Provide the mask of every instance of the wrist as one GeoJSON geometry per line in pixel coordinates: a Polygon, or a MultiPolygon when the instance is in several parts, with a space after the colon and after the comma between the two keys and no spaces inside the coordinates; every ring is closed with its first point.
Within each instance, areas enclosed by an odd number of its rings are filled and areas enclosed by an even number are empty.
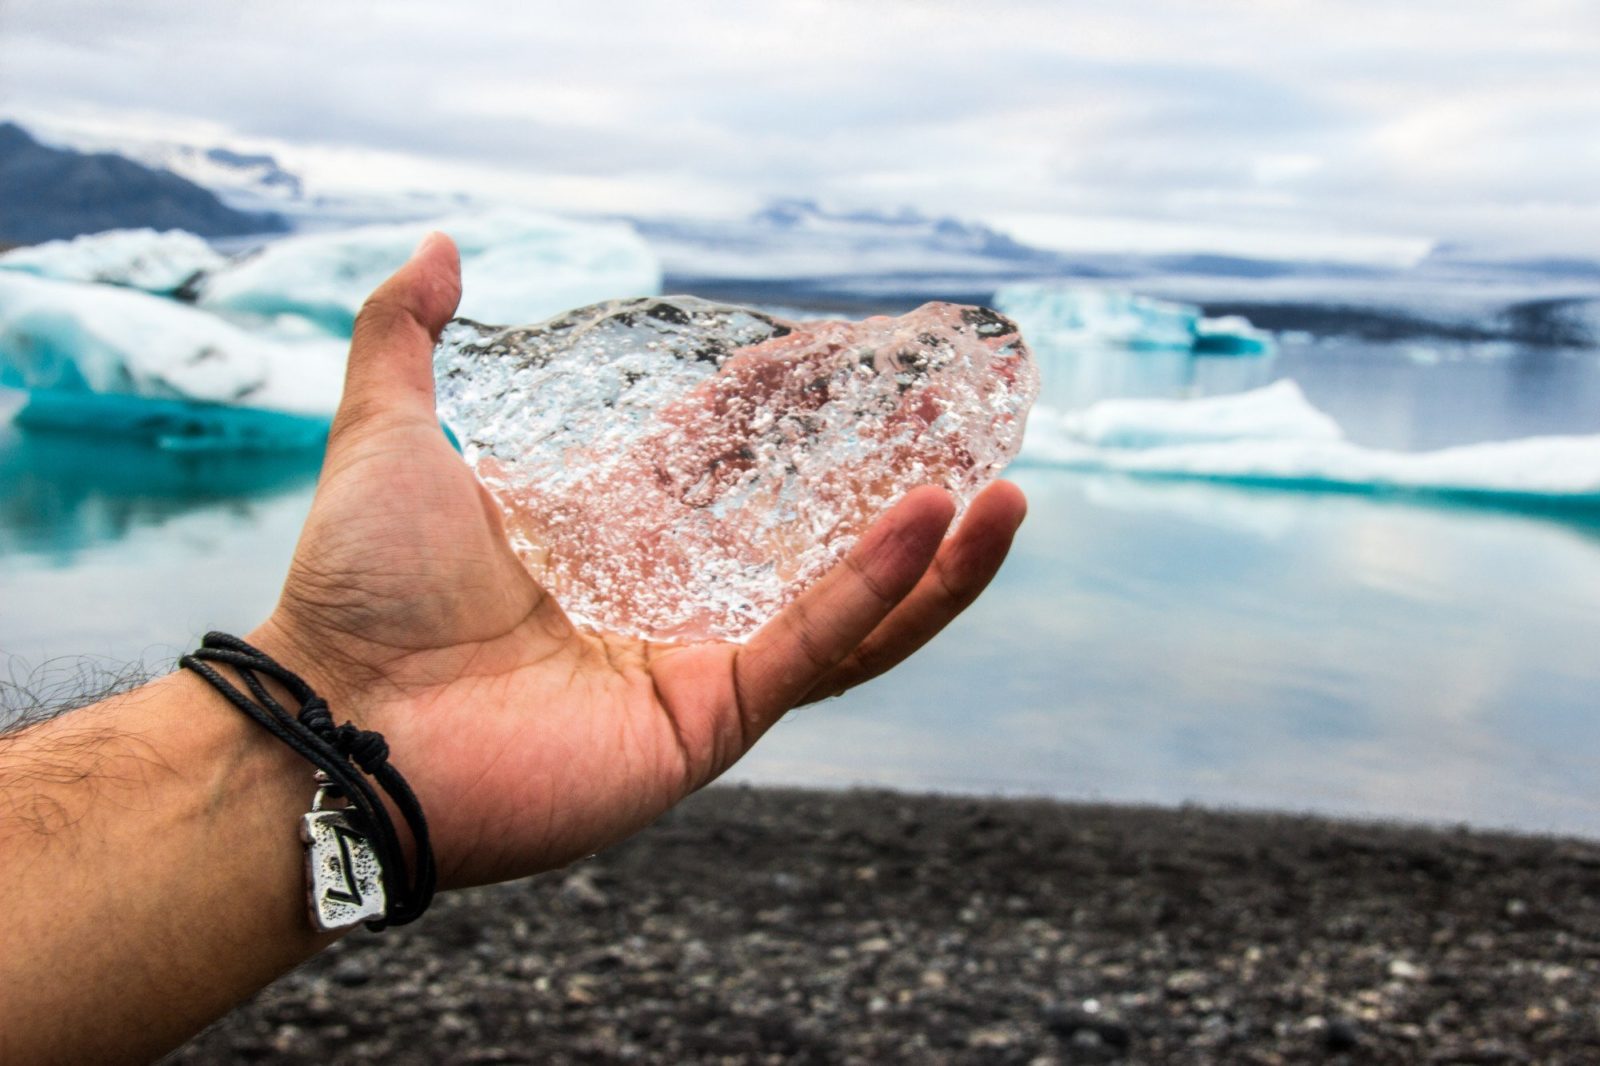
{"type": "MultiPolygon", "coordinates": [[[[351,721],[365,729],[381,729],[382,703],[376,696],[382,680],[371,668],[352,661],[338,649],[336,644],[297,625],[280,610],[242,638],[303,678],[312,689],[326,701],[336,721],[351,721]]],[[[286,694],[275,681],[264,679],[275,696],[283,698],[286,694]]]]}
{"type": "Polygon", "coordinates": [[[323,929],[364,920],[375,929],[410,922],[424,912],[436,888],[436,865],[421,796],[405,774],[379,724],[384,718],[373,710],[382,705],[365,695],[357,705],[348,671],[328,668],[329,651],[313,652],[310,643],[275,616],[243,640],[225,633],[209,633],[201,648],[181,660],[242,715],[289,752],[330,788],[334,806],[324,808],[322,792],[305,824],[309,861],[317,879],[344,877],[347,888],[313,892],[312,918],[323,929]],[[375,881],[370,892],[351,880],[354,869],[379,872],[387,906],[375,881]],[[350,848],[358,848],[366,858],[353,859],[350,848]]]}

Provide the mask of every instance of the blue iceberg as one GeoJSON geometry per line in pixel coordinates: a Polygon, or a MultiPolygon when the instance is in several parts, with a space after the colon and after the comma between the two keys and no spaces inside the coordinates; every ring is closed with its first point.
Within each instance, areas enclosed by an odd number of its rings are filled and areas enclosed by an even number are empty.
{"type": "Polygon", "coordinates": [[[1215,355],[1264,355],[1273,353],[1274,346],[1271,334],[1254,326],[1247,318],[1235,314],[1213,318],[1201,318],[1196,324],[1192,351],[1198,354],[1215,355]]]}
{"type": "Polygon", "coordinates": [[[1098,346],[1140,351],[1172,351],[1235,355],[1269,354],[1272,349],[1270,336],[1236,315],[1207,320],[1198,307],[1154,298],[1120,290],[1056,282],[1031,282],[1005,285],[994,294],[995,308],[1016,321],[1030,344],[1036,348],[1098,346]]]}
{"type": "Polygon", "coordinates": [[[216,403],[56,389],[33,390],[13,421],[26,429],[63,432],[77,436],[133,439],[168,452],[285,452],[319,448],[324,442],[331,422],[330,417],[216,403]]]}
{"type": "Polygon", "coordinates": [[[293,315],[312,321],[331,335],[348,337],[360,306],[373,289],[402,264],[429,230],[442,230],[455,238],[462,255],[463,297],[459,315],[485,321],[537,321],[570,308],[613,298],[659,294],[662,274],[656,257],[628,225],[578,222],[530,212],[503,210],[410,223],[377,225],[285,238],[204,277],[198,286],[198,304],[216,311],[264,316],[293,315]]]}
{"type": "Polygon", "coordinates": [[[293,340],[247,331],[214,315],[176,302],[125,288],[0,272],[0,385],[29,390],[31,400],[16,417],[24,425],[139,438],[168,447],[301,447],[315,443],[326,429],[342,388],[345,342],[329,338],[293,340]]]}

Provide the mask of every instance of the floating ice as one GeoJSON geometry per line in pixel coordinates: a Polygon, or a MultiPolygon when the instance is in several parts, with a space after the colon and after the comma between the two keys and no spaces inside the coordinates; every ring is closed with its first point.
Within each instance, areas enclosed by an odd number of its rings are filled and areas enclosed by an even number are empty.
{"type": "Polygon", "coordinates": [[[1336,421],[1310,404],[1295,381],[1283,379],[1262,388],[1233,394],[1189,400],[1159,399],[1119,399],[1100,401],[1083,410],[1059,415],[1056,428],[1072,440],[1104,448],[1147,448],[1160,446],[1247,440],[1341,440],[1343,433],[1336,421]]]}
{"type": "Polygon", "coordinates": [[[1416,453],[1369,449],[1345,440],[1336,423],[1310,405],[1291,382],[1281,382],[1267,388],[1233,396],[1187,401],[1106,401],[1069,415],[1041,407],[1030,422],[1022,456],[1028,461],[1069,468],[1163,478],[1197,479],[1288,488],[1376,492],[1393,491],[1484,499],[1532,505],[1600,505],[1600,436],[1543,437],[1474,444],[1416,453]]]}
{"type": "Polygon", "coordinates": [[[1196,324],[1193,349],[1196,353],[1212,355],[1254,355],[1271,353],[1274,347],[1271,334],[1254,326],[1247,318],[1237,315],[1226,315],[1213,318],[1200,318],[1196,324]]]}
{"type": "Polygon", "coordinates": [[[200,237],[181,230],[158,231],[147,229],[113,230],[19,248],[0,254],[0,268],[54,279],[111,284],[162,294],[174,293],[201,273],[221,267],[228,261],[200,237]]]}
{"type": "Polygon", "coordinates": [[[454,237],[462,256],[463,292],[461,315],[488,321],[531,321],[580,304],[621,294],[640,295],[659,292],[660,272],[655,257],[633,231],[624,225],[581,223],[528,212],[506,210],[412,223],[378,225],[284,238],[204,279],[198,295],[203,306],[264,315],[293,314],[308,318],[335,335],[348,336],[357,312],[368,295],[405,261],[419,241],[431,230],[439,229],[454,237]]]}
{"type": "MultiPolygon", "coordinates": [[[[48,408],[52,426],[72,417],[82,417],[84,429],[110,430],[94,424],[110,407],[85,400],[89,396],[141,397],[163,403],[144,414],[172,422],[183,404],[234,405],[325,418],[336,406],[341,387],[345,344],[329,339],[288,343],[247,332],[211,314],[170,300],[123,288],[39,278],[19,273],[0,272],[0,384],[33,390],[42,401],[59,400],[48,408]]],[[[129,430],[136,428],[137,411],[124,404],[114,406],[129,430]]]]}
{"type": "Polygon", "coordinates": [[[434,357],[440,415],[462,444],[465,457],[500,504],[513,545],[534,575],[581,626],[660,640],[744,639],[839,559],[871,521],[911,487],[943,484],[962,506],[1015,455],[1038,377],[1014,324],[986,309],[932,303],[900,318],[798,323],[690,297],[614,301],[573,311],[535,326],[506,328],[459,320],[448,326],[434,357]]]}
{"type": "Polygon", "coordinates": [[[995,307],[1015,321],[1036,347],[1043,345],[1072,346],[1093,345],[1152,351],[1194,351],[1206,354],[1258,355],[1271,350],[1271,337],[1238,315],[1206,320],[1198,307],[1112,289],[1048,282],[1030,282],[1005,285],[995,293],[995,307]]]}
{"type": "Polygon", "coordinates": [[[995,293],[995,306],[1018,323],[1035,344],[1045,337],[1064,337],[1079,341],[1139,349],[1192,349],[1201,310],[1188,305],[1159,300],[1117,290],[1044,283],[1015,283],[1003,287],[995,293]]]}

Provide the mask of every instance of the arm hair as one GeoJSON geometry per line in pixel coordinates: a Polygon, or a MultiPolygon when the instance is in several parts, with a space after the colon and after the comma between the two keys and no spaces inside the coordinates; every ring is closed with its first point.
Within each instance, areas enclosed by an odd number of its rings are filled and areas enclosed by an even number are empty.
{"type": "Polygon", "coordinates": [[[92,783],[91,796],[128,775],[110,770],[113,758],[127,756],[127,746],[113,742],[126,739],[100,726],[56,730],[46,743],[39,743],[38,726],[65,713],[131,690],[150,680],[150,673],[142,664],[111,664],[85,657],[50,660],[20,677],[14,660],[9,677],[0,677],[0,833],[21,832],[48,838],[70,827],[83,813],[71,810],[52,794],[61,787],[92,783]]]}
{"type": "Polygon", "coordinates": [[[0,750],[4,749],[6,737],[31,725],[132,690],[146,683],[163,671],[153,670],[143,663],[123,663],[84,656],[49,659],[34,668],[13,657],[0,677],[0,750]]]}

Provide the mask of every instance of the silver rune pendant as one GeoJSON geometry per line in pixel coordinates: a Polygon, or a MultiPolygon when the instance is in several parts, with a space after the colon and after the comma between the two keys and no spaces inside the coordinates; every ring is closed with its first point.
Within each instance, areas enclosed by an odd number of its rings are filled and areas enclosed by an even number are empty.
{"type": "Polygon", "coordinates": [[[310,812],[302,817],[300,835],[306,846],[307,892],[309,914],[313,925],[320,931],[332,931],[346,928],[366,920],[383,916],[387,909],[380,861],[368,838],[353,826],[346,809],[323,807],[333,786],[319,773],[319,786],[310,812]]]}

